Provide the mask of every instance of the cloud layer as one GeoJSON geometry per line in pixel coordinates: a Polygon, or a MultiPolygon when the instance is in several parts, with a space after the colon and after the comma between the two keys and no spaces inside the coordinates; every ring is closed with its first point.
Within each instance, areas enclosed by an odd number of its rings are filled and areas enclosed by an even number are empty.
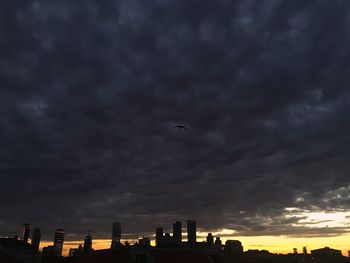
{"type": "Polygon", "coordinates": [[[56,1],[6,1],[0,4],[0,137],[0,230],[14,228],[23,221],[28,221],[50,232],[57,227],[64,227],[72,234],[80,235],[91,229],[99,237],[109,236],[112,221],[122,221],[124,232],[134,234],[152,231],[156,225],[170,225],[173,220],[197,219],[202,230],[233,229],[240,235],[297,234],[333,235],[345,232],[346,228],[320,228],[298,225],[300,218],[287,216],[286,208],[293,207],[305,211],[345,211],[350,208],[349,171],[350,125],[349,54],[349,1],[245,1],[210,0],[171,1],[112,0],[56,1]],[[178,124],[187,125],[187,131],[172,128],[178,124]]]}

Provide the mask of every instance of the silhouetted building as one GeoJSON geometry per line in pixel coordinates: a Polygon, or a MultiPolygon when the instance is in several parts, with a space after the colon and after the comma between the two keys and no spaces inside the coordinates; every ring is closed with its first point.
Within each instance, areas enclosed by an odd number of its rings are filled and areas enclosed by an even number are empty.
{"type": "Polygon", "coordinates": [[[215,260],[211,256],[200,250],[195,249],[163,248],[146,249],[135,248],[133,249],[128,249],[100,250],[95,251],[91,254],[79,256],[74,263],[115,263],[119,262],[128,263],[215,263],[225,263],[228,261],[221,261],[219,257],[215,256],[215,260]]]}
{"type": "Polygon", "coordinates": [[[255,257],[260,258],[265,257],[263,258],[269,257],[275,254],[271,254],[268,250],[249,249],[249,250],[245,252],[245,255],[249,257],[255,257]]]}
{"type": "Polygon", "coordinates": [[[91,253],[92,251],[92,236],[93,235],[89,234],[85,237],[84,242],[84,246],[83,248],[85,253],[91,253]]]}
{"type": "Polygon", "coordinates": [[[225,243],[225,245],[224,250],[223,250],[225,254],[231,257],[234,256],[239,256],[243,254],[243,247],[240,241],[236,240],[227,240],[225,243]]]}
{"type": "Polygon", "coordinates": [[[221,237],[216,237],[215,242],[215,247],[221,250],[222,248],[222,242],[220,238],[221,237]]]}
{"type": "Polygon", "coordinates": [[[311,255],[316,258],[321,258],[338,257],[342,257],[342,255],[341,250],[338,250],[327,247],[319,249],[311,250],[311,255]]]}
{"type": "MultiPolygon", "coordinates": [[[[18,237],[14,237],[16,238],[0,238],[0,252],[3,252],[3,256],[5,254],[9,256],[9,258],[13,258],[17,260],[14,262],[37,262],[40,258],[38,254],[34,252],[33,246],[29,243],[25,243],[24,240],[19,240],[18,237]]],[[[11,262],[12,261],[7,261],[7,259],[2,258],[0,254],[0,262],[3,263],[11,262]]]]}
{"type": "Polygon", "coordinates": [[[83,246],[80,244],[79,243],[78,250],[78,254],[82,254],[83,250],[84,250],[83,246]]]}
{"type": "Polygon", "coordinates": [[[173,240],[173,239],[169,233],[165,233],[163,239],[163,245],[166,247],[172,247],[174,245],[173,240]]]}
{"type": "Polygon", "coordinates": [[[156,246],[158,247],[163,245],[163,228],[161,227],[157,227],[156,230],[156,246]]]}
{"type": "Polygon", "coordinates": [[[180,246],[182,242],[182,226],[181,222],[177,221],[173,223],[173,239],[174,245],[180,246]]]}
{"type": "Polygon", "coordinates": [[[196,243],[196,221],[194,220],[188,220],[187,223],[187,235],[188,243],[190,246],[194,246],[196,243]]]}
{"type": "Polygon", "coordinates": [[[68,256],[70,257],[74,257],[78,255],[78,248],[70,248],[68,256]]]}
{"type": "Polygon", "coordinates": [[[305,255],[309,254],[307,252],[307,247],[303,247],[303,254],[305,255]]]}
{"type": "Polygon", "coordinates": [[[214,242],[214,238],[212,234],[213,233],[208,233],[206,240],[208,246],[211,246],[209,247],[213,246],[214,242]]]}
{"type": "Polygon", "coordinates": [[[53,245],[55,253],[55,256],[59,256],[58,257],[62,256],[62,253],[64,241],[64,233],[65,235],[64,229],[57,229],[55,233],[54,240],[54,245],[53,245]]]}
{"type": "MultiPolygon", "coordinates": [[[[89,244],[86,244],[87,246],[87,250],[85,250],[85,246],[83,247],[80,243],[79,246],[76,248],[70,248],[68,256],[72,258],[78,257],[78,256],[90,254],[94,252],[94,251],[91,247],[91,250],[88,249],[89,244]]],[[[85,245],[85,239],[84,241],[84,245],[85,245]]]]}
{"type": "Polygon", "coordinates": [[[25,243],[28,243],[28,241],[30,233],[30,225],[29,223],[25,223],[23,226],[23,229],[22,238],[25,243]]]}
{"type": "Polygon", "coordinates": [[[34,228],[32,235],[31,246],[32,244],[35,253],[38,253],[40,244],[41,237],[41,233],[39,228],[34,228]]]}
{"type": "Polygon", "coordinates": [[[14,255],[12,255],[1,249],[0,250],[0,262],[5,263],[22,263],[25,261],[19,261],[19,259],[14,255]]]}
{"type": "MultiPolygon", "coordinates": [[[[242,257],[241,259],[237,260],[238,262],[243,261],[241,262],[258,263],[307,263],[311,263],[307,258],[301,255],[300,256],[296,256],[292,254],[287,255],[279,255],[270,253],[268,250],[260,250],[256,249],[252,250],[251,249],[247,251],[246,251],[242,257]]],[[[317,262],[312,262],[315,263],[317,262]]]]}
{"type": "Polygon", "coordinates": [[[150,239],[147,237],[142,237],[144,238],[140,238],[138,244],[141,246],[146,247],[150,247],[150,239]]]}
{"type": "Polygon", "coordinates": [[[112,239],[111,248],[115,248],[120,246],[121,236],[121,224],[118,222],[114,222],[113,225],[112,235],[112,239]]]}
{"type": "Polygon", "coordinates": [[[78,250],[78,248],[70,248],[69,251],[68,256],[71,257],[75,257],[79,255],[78,250]]]}
{"type": "Polygon", "coordinates": [[[123,245],[124,245],[125,248],[130,248],[131,246],[129,242],[127,241],[125,241],[123,245]]]}
{"type": "Polygon", "coordinates": [[[42,256],[45,257],[52,257],[56,256],[56,251],[54,246],[46,246],[48,247],[44,247],[42,251],[42,256]]]}

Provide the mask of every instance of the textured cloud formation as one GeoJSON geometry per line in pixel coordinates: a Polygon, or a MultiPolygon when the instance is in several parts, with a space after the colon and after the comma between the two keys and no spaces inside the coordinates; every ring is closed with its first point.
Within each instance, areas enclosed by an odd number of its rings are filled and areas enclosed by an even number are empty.
{"type": "Polygon", "coordinates": [[[122,221],[124,231],[133,234],[152,231],[156,225],[170,225],[173,220],[197,219],[202,230],[234,229],[239,235],[333,235],[345,233],[346,227],[315,228],[298,224],[300,217],[290,215],[289,206],[304,211],[345,211],[350,208],[349,171],[350,91],[348,87],[350,46],[348,1],[218,1],[200,0],[178,1],[105,0],[63,1],[6,0],[0,2],[0,208],[0,231],[14,228],[25,220],[39,226],[50,233],[57,227],[64,227],[72,234],[80,235],[91,229],[97,237],[108,237],[112,221],[122,221]],[[187,125],[188,131],[173,129],[176,124],[187,125]]]}

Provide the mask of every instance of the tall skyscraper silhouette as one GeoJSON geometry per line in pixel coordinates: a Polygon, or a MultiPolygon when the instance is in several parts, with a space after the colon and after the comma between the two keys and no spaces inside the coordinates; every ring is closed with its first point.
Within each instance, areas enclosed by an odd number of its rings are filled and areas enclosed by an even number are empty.
{"type": "Polygon", "coordinates": [[[188,243],[190,246],[194,246],[196,243],[196,221],[194,220],[188,220],[187,223],[187,233],[188,243]]]}
{"type": "Polygon", "coordinates": [[[25,243],[27,243],[29,238],[30,232],[30,225],[29,223],[25,223],[23,226],[22,238],[25,243]]]}
{"type": "Polygon", "coordinates": [[[92,251],[92,236],[93,235],[89,234],[85,237],[84,241],[84,245],[83,248],[85,253],[91,253],[92,251]]]}
{"type": "Polygon", "coordinates": [[[39,228],[34,228],[32,235],[31,245],[33,246],[35,253],[38,253],[39,249],[40,242],[41,238],[41,233],[39,228]]]}
{"type": "Polygon", "coordinates": [[[55,253],[55,256],[62,256],[63,245],[64,241],[64,233],[65,235],[64,229],[57,229],[55,233],[54,240],[54,245],[53,245],[55,253]]]}
{"type": "Polygon", "coordinates": [[[156,230],[156,246],[158,247],[163,245],[164,232],[162,227],[157,227],[156,230]]]}
{"type": "Polygon", "coordinates": [[[121,237],[121,224],[118,222],[114,222],[113,225],[112,235],[112,239],[111,248],[114,248],[119,246],[120,245],[121,237]]]}
{"type": "Polygon", "coordinates": [[[181,222],[177,221],[173,223],[173,238],[174,244],[178,246],[179,245],[181,245],[182,239],[182,226],[181,222]]]}

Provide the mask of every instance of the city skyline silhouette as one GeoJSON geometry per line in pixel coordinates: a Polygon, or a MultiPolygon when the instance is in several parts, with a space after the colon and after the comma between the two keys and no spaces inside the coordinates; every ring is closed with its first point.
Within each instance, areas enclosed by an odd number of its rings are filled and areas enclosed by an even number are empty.
{"type": "MultiPolygon", "coordinates": [[[[330,248],[323,242],[324,247],[318,248],[316,244],[307,245],[307,241],[303,243],[294,243],[299,246],[305,244],[301,247],[290,247],[284,250],[277,246],[273,246],[270,251],[271,246],[265,244],[253,245],[248,245],[248,249],[243,249],[242,242],[234,236],[229,237],[225,231],[210,233],[206,233],[197,231],[197,220],[187,220],[186,225],[182,225],[182,221],[174,221],[171,229],[158,226],[153,233],[143,233],[138,235],[138,238],[124,238],[131,235],[123,232],[120,222],[113,222],[113,226],[110,234],[110,238],[102,239],[95,239],[92,232],[89,230],[83,240],[70,240],[64,241],[68,233],[63,229],[56,229],[53,240],[51,241],[45,240],[41,240],[41,232],[40,228],[36,227],[32,231],[30,223],[23,224],[22,229],[19,233],[11,232],[14,235],[0,236],[0,244],[7,240],[18,240],[30,244],[33,248],[34,254],[43,255],[47,254],[57,257],[69,257],[76,255],[76,253],[89,254],[95,251],[103,251],[107,249],[115,249],[126,248],[134,246],[146,246],[158,248],[177,249],[181,248],[190,249],[206,249],[210,248],[215,249],[220,248],[220,250],[225,251],[226,242],[239,242],[239,246],[242,246],[241,253],[270,253],[270,256],[285,255],[310,255],[316,251],[330,248]],[[52,250],[52,252],[47,251],[52,250]]],[[[340,255],[346,256],[350,255],[350,250],[339,250],[331,248],[331,250],[337,251],[336,258],[340,255]]]]}
{"type": "MultiPolygon", "coordinates": [[[[109,251],[121,241],[139,241],[140,236],[148,237],[153,244],[157,227],[163,227],[166,243],[173,243],[172,232],[176,228],[176,244],[187,227],[187,220],[197,220],[189,238],[210,242],[220,235],[222,241],[240,240],[245,250],[265,248],[274,253],[293,253],[293,248],[313,250],[328,247],[347,253],[350,239],[350,134],[350,100],[349,75],[350,38],[349,1],[323,1],[188,0],[184,1],[158,0],[63,0],[57,1],[35,0],[2,0],[0,6],[0,238],[13,237],[4,241],[29,254],[38,250],[37,241],[41,239],[39,251],[48,246],[46,254],[54,254],[62,242],[64,255],[79,244],[109,250],[95,257],[138,257],[136,246],[130,253],[109,251]],[[36,245],[27,246],[29,237],[26,222],[35,234],[36,245]],[[114,244],[110,244],[112,222],[120,222],[123,232],[122,238],[117,224],[114,229],[114,244]],[[26,236],[21,240],[12,239],[23,230],[26,236]]],[[[165,256],[158,251],[143,254],[139,261],[165,256]]],[[[200,257],[183,250],[178,256],[200,257]]],[[[226,250],[235,250],[237,244],[228,242],[226,250]]],[[[224,255],[224,247],[216,256],[224,255]]]]}

